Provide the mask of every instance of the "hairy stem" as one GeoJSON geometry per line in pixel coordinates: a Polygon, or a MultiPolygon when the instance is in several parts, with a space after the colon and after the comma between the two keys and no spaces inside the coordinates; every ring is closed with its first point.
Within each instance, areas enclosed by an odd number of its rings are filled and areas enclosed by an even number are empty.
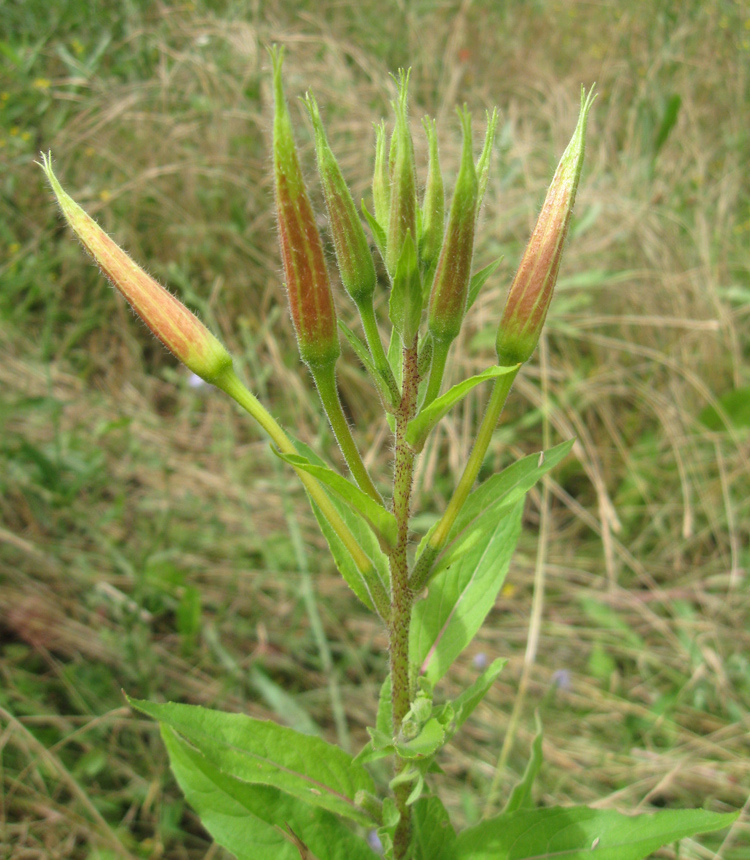
{"type": "MultiPolygon", "coordinates": [[[[399,409],[396,414],[396,431],[393,512],[398,526],[398,542],[390,556],[391,586],[391,613],[389,629],[392,691],[393,735],[398,736],[403,721],[411,705],[411,690],[409,674],[409,629],[413,599],[410,587],[407,553],[410,506],[414,463],[414,454],[405,439],[408,422],[415,415],[419,380],[417,365],[418,356],[416,343],[403,349],[403,393],[399,409]]],[[[394,859],[399,860],[405,857],[408,850],[411,830],[411,811],[406,802],[410,792],[409,784],[400,784],[395,789],[395,801],[401,817],[394,836],[394,859]]],[[[403,770],[404,760],[396,759],[396,776],[403,770]]]]}

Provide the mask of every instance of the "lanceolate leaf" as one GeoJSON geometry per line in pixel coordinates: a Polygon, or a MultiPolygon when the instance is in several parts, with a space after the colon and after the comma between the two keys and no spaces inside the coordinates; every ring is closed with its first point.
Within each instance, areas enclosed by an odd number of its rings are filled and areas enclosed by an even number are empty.
{"type": "Polygon", "coordinates": [[[390,546],[395,546],[397,539],[397,527],[394,515],[352,483],[326,466],[314,464],[302,455],[289,455],[281,453],[274,448],[274,453],[286,462],[313,475],[317,480],[332,490],[357,513],[367,521],[381,541],[390,546]]]}
{"type": "Polygon", "coordinates": [[[469,285],[467,301],[467,311],[474,303],[485,283],[501,263],[503,258],[500,257],[489,265],[475,273],[472,277],[469,285]]]}
{"type": "MultiPolygon", "coordinates": [[[[701,810],[666,810],[651,814],[629,816],[610,810],[591,809],[586,807],[570,807],[519,811],[487,820],[460,833],[450,860],[564,860],[643,860],[660,847],[685,837],[726,827],[736,819],[738,813],[722,814],[701,810]]],[[[448,860],[447,855],[439,855],[439,860],[448,860]]]]}
{"type": "MultiPolygon", "coordinates": [[[[541,454],[533,454],[523,458],[501,472],[491,477],[470,494],[466,503],[459,514],[449,534],[448,542],[442,556],[452,551],[452,542],[459,538],[466,539],[469,533],[483,530],[487,520],[478,521],[481,516],[491,511],[493,516],[502,508],[512,505],[526,494],[540,478],[561,461],[569,452],[576,440],[569,440],[541,454]]],[[[417,549],[417,557],[419,557],[437,526],[436,525],[424,536],[417,549]]]]}
{"type": "MultiPolygon", "coordinates": [[[[310,503],[319,525],[327,541],[337,567],[347,583],[361,601],[369,608],[375,610],[370,593],[370,587],[357,567],[349,552],[334,531],[314,501],[310,497],[310,503]]],[[[329,492],[329,498],[348,527],[357,540],[361,548],[373,562],[381,586],[387,594],[389,578],[387,557],[381,550],[377,538],[367,523],[344,502],[334,494],[329,492]]],[[[294,445],[302,456],[315,465],[325,466],[324,461],[308,446],[298,440],[293,439],[294,445]]]]}
{"type": "Polygon", "coordinates": [[[532,743],[531,755],[522,779],[513,789],[504,810],[504,815],[520,809],[533,807],[531,791],[543,761],[543,731],[538,711],[535,716],[537,732],[532,743]]]}
{"type": "Polygon", "coordinates": [[[300,853],[277,828],[291,829],[315,856],[327,860],[376,860],[377,855],[337,817],[321,808],[301,803],[294,797],[270,786],[252,784],[226,775],[166,725],[162,724],[162,737],[169,753],[172,770],[187,799],[199,814],[202,822],[217,843],[227,849],[239,860],[300,860],[300,853]]]}
{"type": "Polygon", "coordinates": [[[507,659],[496,659],[476,680],[471,686],[463,691],[452,703],[456,715],[455,720],[455,729],[460,728],[468,718],[487,693],[506,664],[507,659]]]}
{"type": "Polygon", "coordinates": [[[408,443],[417,452],[421,451],[429,434],[435,426],[453,406],[459,402],[475,387],[483,382],[515,371],[517,367],[502,367],[495,365],[476,375],[460,382],[421,411],[408,425],[406,437],[408,443]]]}
{"type": "Polygon", "coordinates": [[[493,524],[479,533],[476,543],[441,575],[438,584],[429,588],[427,597],[415,604],[410,639],[411,653],[421,672],[434,684],[445,674],[452,663],[476,634],[493,605],[505,578],[520,532],[523,501],[521,500],[494,520],[493,524]]]}
{"type": "Polygon", "coordinates": [[[196,706],[129,700],[132,706],[176,731],[201,753],[209,763],[225,775],[249,783],[272,786],[310,805],[323,808],[364,824],[372,823],[354,800],[357,790],[374,791],[373,781],[365,769],[355,764],[349,754],[319,738],[308,736],[272,722],[257,720],[243,714],[218,712],[196,706]]]}

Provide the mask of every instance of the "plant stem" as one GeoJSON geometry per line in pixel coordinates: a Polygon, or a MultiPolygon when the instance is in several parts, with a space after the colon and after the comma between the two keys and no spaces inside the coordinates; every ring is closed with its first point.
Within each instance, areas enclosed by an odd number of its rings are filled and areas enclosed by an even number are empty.
{"type": "MultiPolygon", "coordinates": [[[[397,544],[390,556],[391,588],[391,614],[389,627],[391,680],[392,684],[392,725],[394,738],[399,734],[403,720],[411,706],[411,688],[409,674],[409,630],[413,597],[410,587],[407,553],[410,507],[414,462],[414,454],[405,439],[408,422],[415,415],[419,380],[417,365],[418,357],[416,339],[413,346],[403,348],[403,395],[396,416],[396,430],[393,509],[398,529],[397,544]]],[[[409,784],[399,784],[394,790],[396,804],[401,816],[394,835],[394,859],[399,860],[405,857],[409,846],[411,831],[411,810],[406,802],[411,790],[409,784]]],[[[396,762],[396,776],[403,770],[404,763],[399,757],[396,762]]]]}
{"type": "MultiPolygon", "coordinates": [[[[371,560],[363,550],[331,502],[326,493],[316,479],[301,469],[294,469],[312,499],[316,503],[327,520],[348,551],[370,590],[375,608],[387,624],[390,614],[390,608],[385,590],[371,560]]],[[[225,392],[258,422],[281,452],[287,454],[298,454],[291,440],[277,422],[240,380],[233,368],[229,367],[221,376],[214,380],[214,385],[225,392]]]]}
{"type": "Polygon", "coordinates": [[[474,485],[508,395],[520,367],[515,370],[497,378],[472,450],[460,480],[438,525],[414,570],[410,584],[414,592],[418,593],[427,584],[432,563],[446,544],[450,530],[474,485]]]}
{"type": "Polygon", "coordinates": [[[310,368],[322,403],[338,443],[353,477],[361,489],[369,495],[379,503],[383,505],[383,500],[365,467],[358,449],[352,435],[348,421],[343,411],[339,397],[336,383],[334,362],[310,368]]]}
{"type": "Polygon", "coordinates": [[[394,398],[394,402],[398,400],[400,393],[392,369],[388,360],[381,340],[374,309],[372,298],[359,303],[358,308],[366,339],[375,368],[379,371],[394,398]]]}

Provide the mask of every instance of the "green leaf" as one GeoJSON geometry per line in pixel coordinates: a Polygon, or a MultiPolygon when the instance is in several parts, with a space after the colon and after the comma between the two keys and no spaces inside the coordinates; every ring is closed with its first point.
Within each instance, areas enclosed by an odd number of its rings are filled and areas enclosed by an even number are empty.
{"type": "Polygon", "coordinates": [[[477,272],[472,276],[469,284],[466,311],[471,308],[485,283],[494,272],[503,260],[502,256],[496,260],[477,272]]]}
{"type": "Polygon", "coordinates": [[[440,582],[429,587],[427,597],[415,604],[410,637],[410,650],[422,673],[434,684],[441,678],[477,632],[494,604],[505,577],[520,533],[523,499],[486,524],[482,521],[476,543],[442,574],[440,582]]]}
{"type": "Polygon", "coordinates": [[[418,735],[407,741],[397,741],[396,747],[401,757],[407,759],[422,759],[434,754],[445,744],[445,729],[434,716],[425,723],[418,735]]]}
{"type": "Polygon", "coordinates": [[[452,860],[456,836],[447,812],[439,798],[435,796],[421,797],[413,806],[412,821],[413,830],[412,843],[413,856],[414,860],[452,860]]]}
{"type": "MultiPolygon", "coordinates": [[[[334,494],[327,491],[331,502],[357,541],[360,547],[372,561],[384,590],[388,591],[389,576],[388,559],[381,549],[377,538],[369,526],[358,513],[334,494]]],[[[348,585],[360,600],[370,609],[375,611],[367,583],[342,541],[338,537],[317,505],[308,495],[313,512],[326,539],[337,567],[348,585]]],[[[292,439],[297,450],[309,461],[315,465],[325,467],[324,461],[308,446],[296,439],[292,439]]]]}
{"type": "Polygon", "coordinates": [[[722,814],[701,810],[665,810],[652,814],[629,816],[614,811],[579,807],[563,808],[559,807],[503,814],[463,831],[457,838],[454,856],[455,860],[570,860],[643,860],[660,847],[685,837],[726,827],[737,818],[738,813],[722,814]]]}
{"type": "Polygon", "coordinates": [[[383,376],[375,366],[365,343],[344,323],[339,318],[338,326],[345,336],[353,350],[364,366],[376,387],[383,402],[387,409],[392,410],[396,408],[398,404],[394,402],[393,396],[389,387],[383,376]]]}
{"type": "Polygon", "coordinates": [[[372,822],[354,802],[357,790],[374,791],[373,781],[365,769],[353,762],[349,754],[317,737],[308,736],[272,722],[254,719],[244,714],[219,712],[196,706],[177,704],[160,704],[128,699],[132,706],[173,729],[189,741],[209,763],[226,775],[253,784],[270,785],[307,803],[365,824],[372,822]]]}
{"type": "Polygon", "coordinates": [[[495,365],[478,374],[463,381],[454,386],[447,392],[433,401],[414,418],[408,425],[406,437],[408,444],[417,452],[421,452],[427,438],[434,427],[455,404],[459,402],[475,387],[481,383],[516,371],[518,366],[503,367],[495,365]]]}
{"type": "Polygon", "coordinates": [[[698,420],[711,431],[723,431],[750,427],[750,387],[743,387],[726,392],[717,400],[717,406],[711,405],[706,406],[699,414],[698,420]]]}
{"type": "Polygon", "coordinates": [[[512,813],[519,809],[531,808],[533,804],[531,792],[535,780],[543,763],[543,730],[538,710],[535,717],[537,731],[532,744],[531,755],[522,779],[513,789],[504,810],[504,814],[512,813]]]}
{"type": "Polygon", "coordinates": [[[377,855],[341,821],[334,815],[320,808],[301,803],[294,797],[270,786],[250,784],[225,774],[166,725],[162,724],[162,736],[168,751],[173,772],[188,801],[197,811],[203,824],[218,844],[234,854],[238,860],[300,860],[300,853],[278,829],[289,827],[309,848],[314,855],[325,860],[376,860],[377,855]]]}
{"type": "MultiPolygon", "coordinates": [[[[456,554],[451,542],[459,540],[467,541],[475,531],[480,533],[501,509],[512,505],[526,494],[542,476],[559,463],[570,452],[575,440],[569,440],[541,454],[533,454],[523,458],[481,484],[468,498],[449,533],[448,543],[438,559],[445,554],[456,554]],[[486,515],[486,519],[479,519],[486,515]]],[[[423,538],[417,549],[417,558],[421,555],[437,525],[437,522],[423,538]]]]}
{"type": "Polygon", "coordinates": [[[395,269],[389,303],[389,317],[395,329],[399,332],[403,343],[411,345],[418,331],[422,313],[422,290],[416,248],[410,232],[406,237],[395,269]]]}
{"type": "Polygon", "coordinates": [[[385,231],[369,211],[363,199],[361,202],[361,210],[372,232],[374,240],[382,259],[385,263],[385,256],[387,237],[385,231]]]}
{"type": "Polygon", "coordinates": [[[280,459],[310,474],[335,493],[341,499],[349,505],[351,509],[365,519],[381,541],[389,546],[394,547],[397,541],[397,525],[394,515],[371,497],[345,478],[324,465],[313,464],[304,455],[290,455],[279,452],[274,445],[272,449],[280,459]]]}
{"type": "Polygon", "coordinates": [[[462,726],[487,693],[502,670],[507,663],[507,659],[496,659],[474,682],[471,686],[464,690],[451,704],[455,712],[455,730],[462,726]]]}
{"type": "Polygon", "coordinates": [[[356,763],[364,764],[391,755],[394,750],[392,739],[392,692],[390,675],[388,673],[380,689],[375,731],[368,729],[371,735],[379,739],[379,743],[375,744],[372,739],[363,747],[354,759],[356,763]]]}

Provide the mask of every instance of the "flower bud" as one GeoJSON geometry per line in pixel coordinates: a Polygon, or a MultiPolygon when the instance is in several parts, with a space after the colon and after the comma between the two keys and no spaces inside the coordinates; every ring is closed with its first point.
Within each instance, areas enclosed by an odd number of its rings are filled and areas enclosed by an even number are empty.
{"type": "Polygon", "coordinates": [[[511,366],[527,361],[535,350],[547,315],[559,269],[563,249],[583,163],[586,126],[588,114],[594,99],[593,87],[587,96],[582,89],[580,114],[573,136],[560,161],[550,186],[541,212],[510,289],[498,331],[496,343],[498,362],[501,366],[511,366]]]}
{"type": "Polygon", "coordinates": [[[393,103],[396,119],[389,155],[391,188],[386,251],[386,267],[390,275],[394,274],[407,237],[410,233],[413,241],[417,242],[416,217],[417,206],[416,193],[416,169],[411,135],[409,125],[407,104],[409,72],[400,71],[398,99],[393,103]]]}
{"type": "Polygon", "coordinates": [[[303,180],[294,142],[291,121],[284,96],[281,75],[283,50],[272,49],[275,110],[273,128],[273,159],[280,244],[289,304],[302,360],[313,368],[334,363],[340,353],[335,308],[321,240],[314,214],[303,180]]]}
{"type": "Polygon", "coordinates": [[[389,219],[390,191],[390,183],[389,170],[385,152],[385,123],[381,122],[376,128],[376,146],[375,165],[372,186],[375,216],[376,220],[384,230],[388,227],[389,219]]]}
{"type": "Polygon", "coordinates": [[[451,204],[447,229],[432,287],[429,306],[428,325],[434,340],[438,342],[450,343],[459,333],[465,311],[472,262],[478,188],[478,182],[472,152],[471,117],[465,108],[459,114],[463,129],[463,146],[461,163],[451,204]]]}
{"type": "Polygon", "coordinates": [[[353,200],[335,157],[328,143],[317,104],[313,96],[308,93],[306,103],[311,116],[314,130],[318,168],[325,199],[342,284],[357,306],[373,296],[377,278],[372,254],[353,200]]]}
{"type": "Polygon", "coordinates": [[[443,240],[445,207],[444,196],[444,185],[439,163],[438,146],[435,121],[425,116],[423,123],[428,140],[429,150],[428,172],[422,211],[422,234],[420,242],[420,257],[426,276],[425,290],[428,289],[436,266],[443,240]]]}
{"type": "Polygon", "coordinates": [[[52,170],[50,156],[42,154],[42,165],[65,218],[85,248],[117,290],[121,293],[155,336],[194,374],[208,382],[213,382],[232,365],[232,359],[226,349],[195,315],[135,263],[62,188],[52,170]]]}

